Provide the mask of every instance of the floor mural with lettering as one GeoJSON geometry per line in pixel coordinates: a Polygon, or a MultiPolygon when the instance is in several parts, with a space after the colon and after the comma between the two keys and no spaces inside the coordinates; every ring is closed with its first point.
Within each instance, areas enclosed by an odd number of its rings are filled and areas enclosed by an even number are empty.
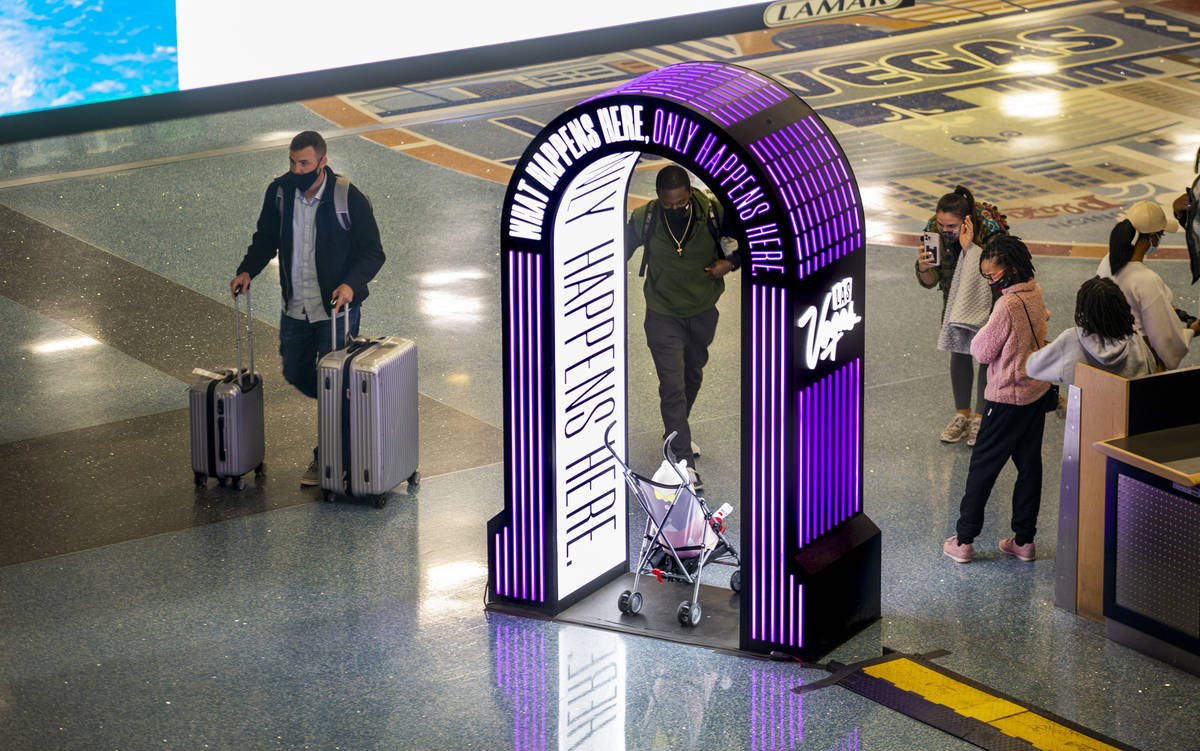
{"type": "MultiPolygon", "coordinates": [[[[1200,9],[1187,0],[1127,4],[1036,0],[955,0],[772,30],[711,38],[305,102],[340,126],[392,125],[367,136],[407,155],[503,184],[531,138],[564,109],[652,68],[685,60],[723,60],[756,69],[783,81],[826,120],[852,161],[866,203],[869,239],[880,244],[915,245],[917,231],[939,197],[961,183],[1002,208],[1016,233],[1030,241],[1036,253],[1098,257],[1106,251],[1107,234],[1123,206],[1142,199],[1168,204],[1193,180],[1200,137],[1200,9]]],[[[632,205],[651,198],[656,160],[646,157],[630,183],[632,205]]],[[[1183,257],[1183,239],[1179,233],[1164,240],[1163,257],[1183,257]]]]}

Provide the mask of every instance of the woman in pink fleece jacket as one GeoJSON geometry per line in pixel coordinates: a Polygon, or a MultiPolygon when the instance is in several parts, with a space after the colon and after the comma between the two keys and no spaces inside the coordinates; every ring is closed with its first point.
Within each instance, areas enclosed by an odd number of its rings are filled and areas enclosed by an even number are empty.
{"type": "Polygon", "coordinates": [[[988,365],[984,415],[971,459],[955,535],[944,541],[943,552],[957,562],[966,563],[972,559],[974,539],[983,528],[984,510],[994,483],[1010,456],[1019,472],[1013,492],[1011,527],[1015,536],[999,541],[999,550],[1027,562],[1035,559],[1034,539],[1041,496],[1042,472],[1041,448],[1045,416],[1041,401],[1051,384],[1027,377],[1025,370],[1026,357],[1045,342],[1047,311],[1040,286],[1035,280],[1031,256],[1025,244],[1016,236],[1001,236],[991,241],[983,251],[979,262],[980,272],[994,288],[1002,290],[987,323],[975,335],[970,348],[973,358],[988,365]]]}

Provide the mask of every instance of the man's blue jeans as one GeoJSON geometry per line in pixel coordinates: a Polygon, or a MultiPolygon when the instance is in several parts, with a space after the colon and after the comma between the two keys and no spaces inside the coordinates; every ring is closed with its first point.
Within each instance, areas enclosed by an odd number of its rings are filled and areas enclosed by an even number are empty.
{"type": "MultiPolygon", "coordinates": [[[[320,358],[334,349],[330,321],[313,322],[292,318],[282,312],[280,327],[280,353],[282,360],[284,379],[310,398],[316,399],[318,395],[317,362],[320,358]]],[[[360,322],[360,306],[354,306],[349,308],[351,336],[357,336],[360,322]]],[[[345,347],[343,313],[336,316],[337,348],[345,347]]]]}

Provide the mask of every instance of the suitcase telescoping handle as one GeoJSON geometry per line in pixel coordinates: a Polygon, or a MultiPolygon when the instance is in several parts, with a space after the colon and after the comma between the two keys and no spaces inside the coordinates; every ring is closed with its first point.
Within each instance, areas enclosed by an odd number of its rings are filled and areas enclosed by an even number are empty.
{"type": "Polygon", "coordinates": [[[343,311],[340,315],[335,308],[331,321],[331,351],[337,350],[336,321],[339,315],[343,316],[344,326],[344,344],[349,347],[350,339],[350,325],[349,314],[350,306],[347,304],[343,306],[343,311]]]}
{"type": "MultiPolygon", "coordinates": [[[[241,336],[239,295],[234,293],[234,330],[237,347],[237,372],[239,389],[244,390],[242,375],[242,349],[241,336]]],[[[255,373],[254,364],[254,356],[251,305],[250,291],[248,286],[244,291],[247,301],[246,312],[248,333],[247,337],[249,350],[250,368],[249,372],[252,377],[255,373]]]]}

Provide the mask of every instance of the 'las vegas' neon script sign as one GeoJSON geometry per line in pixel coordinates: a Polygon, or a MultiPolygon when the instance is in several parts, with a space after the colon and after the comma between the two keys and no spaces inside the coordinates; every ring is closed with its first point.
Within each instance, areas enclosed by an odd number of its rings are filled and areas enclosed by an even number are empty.
{"type": "Polygon", "coordinates": [[[807,345],[805,350],[806,364],[809,369],[815,369],[821,359],[836,360],[837,346],[844,335],[854,329],[862,320],[861,316],[857,315],[854,309],[852,277],[847,277],[835,284],[825,295],[819,312],[817,306],[810,306],[799,318],[797,324],[800,328],[808,328],[807,345]]]}

